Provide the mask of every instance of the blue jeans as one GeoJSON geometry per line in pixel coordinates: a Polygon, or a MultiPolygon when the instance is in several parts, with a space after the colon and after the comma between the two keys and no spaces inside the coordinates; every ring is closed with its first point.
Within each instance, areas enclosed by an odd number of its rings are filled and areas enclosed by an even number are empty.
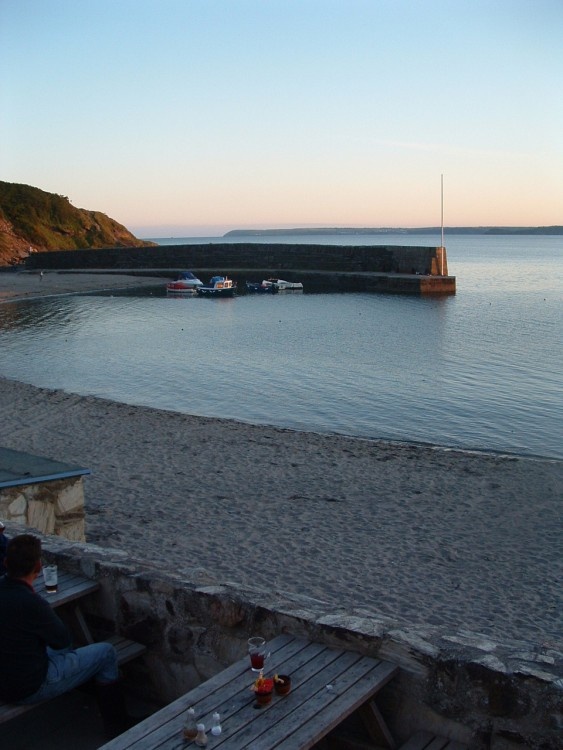
{"type": "Polygon", "coordinates": [[[109,684],[117,681],[119,676],[116,652],[112,644],[101,642],[74,649],[53,650],[47,647],[48,663],[47,675],[41,687],[33,694],[19,701],[20,704],[30,704],[50,699],[65,693],[94,677],[99,684],[109,684]]]}

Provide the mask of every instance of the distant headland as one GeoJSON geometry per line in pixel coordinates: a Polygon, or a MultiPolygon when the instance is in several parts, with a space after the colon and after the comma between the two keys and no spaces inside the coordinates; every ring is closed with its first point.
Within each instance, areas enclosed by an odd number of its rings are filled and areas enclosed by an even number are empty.
{"type": "MultiPolygon", "coordinates": [[[[330,235],[342,235],[403,234],[407,235],[434,234],[439,234],[442,229],[437,227],[401,228],[384,227],[374,228],[358,227],[358,228],[338,227],[306,228],[271,229],[243,229],[231,230],[222,236],[227,237],[260,236],[330,235]]],[[[448,234],[517,235],[563,235],[563,225],[556,225],[552,226],[526,227],[497,226],[475,227],[444,227],[448,234]]]]}

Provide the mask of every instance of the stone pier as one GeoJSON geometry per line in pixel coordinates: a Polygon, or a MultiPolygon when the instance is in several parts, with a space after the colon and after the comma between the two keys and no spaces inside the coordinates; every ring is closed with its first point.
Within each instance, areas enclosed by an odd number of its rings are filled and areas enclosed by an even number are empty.
{"type": "Polygon", "coordinates": [[[324,291],[367,291],[418,294],[454,294],[456,289],[456,278],[449,275],[446,248],[415,246],[357,246],[239,243],[210,243],[151,247],[64,251],[35,253],[26,260],[28,270],[103,270],[107,272],[126,271],[173,277],[178,271],[188,269],[205,279],[218,272],[232,276],[236,281],[259,281],[268,276],[304,281],[305,290],[324,291]]]}

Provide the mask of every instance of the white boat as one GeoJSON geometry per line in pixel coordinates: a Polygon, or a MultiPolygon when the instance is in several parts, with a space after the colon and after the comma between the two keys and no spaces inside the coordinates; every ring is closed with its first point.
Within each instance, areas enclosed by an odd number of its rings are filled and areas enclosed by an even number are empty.
{"type": "Polygon", "coordinates": [[[195,292],[197,288],[203,286],[203,282],[199,279],[190,271],[185,271],[174,281],[168,282],[166,286],[167,292],[175,294],[180,293],[191,293],[195,292]]]}
{"type": "Polygon", "coordinates": [[[263,281],[262,286],[267,288],[272,286],[278,291],[303,291],[303,284],[300,282],[292,282],[277,278],[270,278],[263,281]]]}

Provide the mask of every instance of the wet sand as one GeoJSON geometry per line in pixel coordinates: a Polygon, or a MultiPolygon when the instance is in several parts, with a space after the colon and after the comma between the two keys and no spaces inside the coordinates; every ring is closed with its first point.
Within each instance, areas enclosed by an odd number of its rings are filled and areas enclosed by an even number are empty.
{"type": "Polygon", "coordinates": [[[78,271],[70,272],[45,271],[42,276],[39,271],[28,272],[24,271],[0,271],[0,301],[14,301],[20,299],[30,299],[35,297],[62,294],[82,293],[107,289],[123,289],[144,286],[152,286],[166,283],[162,277],[137,276],[124,273],[93,273],[78,271]]]}

